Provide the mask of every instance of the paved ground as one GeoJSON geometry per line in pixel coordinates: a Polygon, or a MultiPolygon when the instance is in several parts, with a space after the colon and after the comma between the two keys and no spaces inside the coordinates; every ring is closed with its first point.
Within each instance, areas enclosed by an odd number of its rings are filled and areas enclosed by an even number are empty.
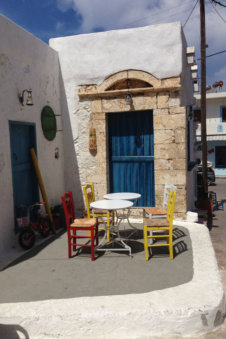
{"type": "Polygon", "coordinates": [[[186,229],[182,227],[176,227],[174,230],[174,260],[170,260],[167,248],[161,248],[161,251],[156,248],[154,252],[155,256],[146,263],[145,259],[143,245],[143,235],[142,228],[138,233],[136,241],[132,240],[128,242],[132,249],[133,258],[131,259],[126,252],[109,252],[104,254],[101,251],[94,262],[91,261],[89,253],[82,253],[68,260],[67,255],[67,241],[66,232],[53,241],[39,246],[19,258],[2,271],[0,275],[0,299],[2,303],[44,300],[47,299],[58,299],[89,296],[117,295],[149,292],[154,290],[158,290],[182,284],[191,280],[193,275],[193,268],[191,244],[190,238],[186,229]]]}
{"type": "MultiPolygon", "coordinates": [[[[86,253],[69,261],[75,264],[71,266],[66,265],[70,262],[66,259],[66,251],[62,258],[62,253],[56,252],[54,246],[59,239],[63,244],[65,235],[61,235],[56,241],[50,242],[48,246],[43,245],[18,260],[13,262],[11,266],[1,272],[0,283],[0,287],[6,288],[0,293],[2,298],[9,301],[18,298],[17,300],[40,300],[40,293],[39,286],[42,282],[48,298],[56,297],[47,293],[52,290],[51,285],[55,284],[56,289],[53,293],[58,293],[61,285],[60,293],[64,294],[70,293],[66,297],[70,298],[71,291],[67,289],[67,284],[62,284],[62,280],[70,281],[67,275],[69,271],[75,280],[81,272],[81,266],[76,263],[80,262],[85,269],[84,274],[93,266],[90,260],[86,253]],[[22,280],[15,279],[15,272],[21,275],[22,271],[26,279],[22,280]],[[48,270],[48,280],[43,280],[42,269],[48,270]],[[33,296],[28,294],[28,286],[33,281],[32,289],[34,292],[33,296]],[[13,285],[15,291],[11,294],[5,295],[7,290],[12,291],[13,285]],[[59,275],[59,273],[63,267],[64,273],[59,275]],[[49,254],[46,257],[47,249],[49,254]],[[21,290],[17,289],[19,285],[21,290]]],[[[219,267],[226,294],[226,249],[225,245],[226,235],[226,227],[225,223],[226,217],[226,211],[215,211],[215,216],[210,231],[211,238],[214,246],[219,267]]],[[[138,267],[141,263],[140,259],[144,256],[138,244],[136,251],[136,255],[131,261],[128,257],[124,258],[120,254],[120,258],[111,255],[101,257],[94,262],[102,267],[101,263],[105,262],[105,266],[104,270],[109,270],[109,277],[112,277],[112,273],[109,269],[114,261],[120,259],[120,263],[124,266],[120,276],[117,265],[115,266],[117,274],[114,274],[113,279],[108,280],[114,285],[116,279],[123,278],[123,273],[130,270],[130,263],[137,261],[138,267]]],[[[178,254],[175,259],[176,266],[175,269],[183,265],[183,260],[189,260],[189,253],[190,249],[189,241],[189,237],[187,235],[177,238],[178,246],[174,248],[178,254]],[[184,251],[187,245],[188,250],[184,251]]],[[[11,339],[18,338],[15,326],[0,325],[0,338],[7,338],[11,339]]],[[[218,197],[226,200],[226,180],[222,179],[217,179],[216,186],[211,186],[211,189],[217,193],[218,197]]],[[[224,323],[217,331],[198,337],[204,339],[221,339],[226,338],[226,323],[224,323]]],[[[101,276],[99,270],[98,275],[98,288],[101,288],[101,281],[106,275],[103,271],[101,276]]],[[[142,263],[146,265],[154,265],[154,260],[147,263],[142,259],[142,263]]],[[[170,263],[168,256],[164,256],[159,260],[165,260],[170,263]]],[[[94,284],[95,280],[91,278],[88,282],[90,286],[94,284]]],[[[182,338],[173,336],[166,339],[182,338]]],[[[139,284],[143,279],[142,272],[140,272],[141,278],[139,284]]],[[[150,266],[151,271],[156,268],[150,266]]],[[[76,286],[74,279],[72,286],[76,286]]],[[[80,289],[81,296],[83,295],[82,289],[80,289]]],[[[179,270],[179,276],[183,272],[179,270]]],[[[134,284],[131,288],[137,288],[134,284]]],[[[187,275],[185,279],[190,279],[187,275]]],[[[153,335],[150,339],[154,339],[153,335]]],[[[120,292],[125,294],[125,291],[120,292]]]]}

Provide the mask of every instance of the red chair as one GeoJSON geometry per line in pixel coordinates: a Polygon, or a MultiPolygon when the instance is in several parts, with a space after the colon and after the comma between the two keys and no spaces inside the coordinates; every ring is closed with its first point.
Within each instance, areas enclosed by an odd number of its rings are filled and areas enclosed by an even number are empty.
{"type": "Polygon", "coordinates": [[[96,218],[88,219],[90,218],[85,218],[75,219],[75,213],[72,193],[73,192],[69,191],[64,194],[61,198],[64,210],[65,218],[67,227],[68,243],[68,257],[71,258],[72,254],[72,249],[76,252],[77,246],[84,247],[91,247],[91,260],[94,261],[95,251],[95,245],[98,245],[98,222],[96,218]],[[91,243],[89,245],[87,242],[81,244],[77,242],[77,239],[90,239],[91,243]],[[89,235],[77,235],[77,231],[87,232],[89,235]]]}

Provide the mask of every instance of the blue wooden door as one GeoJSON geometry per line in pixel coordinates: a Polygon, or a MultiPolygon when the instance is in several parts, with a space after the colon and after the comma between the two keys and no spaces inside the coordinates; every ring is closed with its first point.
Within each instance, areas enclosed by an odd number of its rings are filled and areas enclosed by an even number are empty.
{"type": "MultiPolygon", "coordinates": [[[[35,125],[33,124],[23,123],[10,121],[10,133],[11,153],[12,175],[13,183],[14,205],[14,211],[15,219],[18,212],[18,205],[24,205],[28,207],[38,201],[39,201],[39,195],[38,184],[37,180],[31,159],[30,155],[29,150],[32,147],[36,148],[36,142],[35,125]]],[[[17,232],[17,226],[15,222],[15,229],[17,232]]]]}
{"type": "Polygon", "coordinates": [[[154,179],[154,149],[153,126],[153,111],[137,111],[133,112],[108,113],[109,156],[110,176],[110,192],[133,192],[140,193],[141,197],[137,202],[136,206],[155,206],[154,179]]]}

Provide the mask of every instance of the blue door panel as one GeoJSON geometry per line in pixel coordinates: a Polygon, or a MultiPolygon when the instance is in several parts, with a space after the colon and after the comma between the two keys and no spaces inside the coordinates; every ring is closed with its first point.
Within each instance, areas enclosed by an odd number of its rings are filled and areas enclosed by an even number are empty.
{"type": "MultiPolygon", "coordinates": [[[[10,121],[10,135],[11,153],[12,175],[13,183],[14,205],[14,209],[15,221],[17,214],[19,205],[24,205],[28,207],[38,201],[39,201],[39,197],[38,184],[37,180],[31,159],[29,149],[33,146],[36,150],[36,143],[35,126],[34,124],[26,123],[14,122],[10,121]]],[[[15,222],[15,230],[18,231],[17,226],[15,222]]]]}
{"type": "Polygon", "coordinates": [[[110,183],[110,192],[135,192],[140,193],[142,197],[137,202],[136,206],[155,206],[154,183],[154,149],[153,126],[153,115],[152,111],[141,111],[135,112],[116,113],[108,114],[109,153],[110,183]]]}

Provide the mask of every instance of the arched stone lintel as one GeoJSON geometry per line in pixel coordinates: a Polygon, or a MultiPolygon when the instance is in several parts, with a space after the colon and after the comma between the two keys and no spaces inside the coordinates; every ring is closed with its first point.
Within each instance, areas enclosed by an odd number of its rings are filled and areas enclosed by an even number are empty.
{"type": "Polygon", "coordinates": [[[113,86],[121,83],[126,80],[136,81],[141,83],[144,82],[144,86],[132,87],[130,89],[130,94],[137,95],[146,93],[170,92],[177,91],[181,89],[180,76],[171,78],[162,79],[158,79],[152,75],[146,72],[137,70],[126,70],[111,75],[104,80],[100,85],[93,85],[83,86],[79,88],[78,94],[80,98],[93,98],[97,97],[101,98],[105,97],[120,96],[125,94],[129,90],[124,88],[120,89],[111,89],[113,86]],[[151,87],[147,87],[148,84],[151,87]]]}
{"type": "Polygon", "coordinates": [[[146,72],[137,70],[125,70],[127,71],[122,71],[114,74],[105,79],[97,88],[97,92],[102,92],[106,91],[115,84],[120,81],[127,79],[134,79],[141,80],[148,83],[149,84],[154,87],[161,87],[161,80],[146,72]]]}

